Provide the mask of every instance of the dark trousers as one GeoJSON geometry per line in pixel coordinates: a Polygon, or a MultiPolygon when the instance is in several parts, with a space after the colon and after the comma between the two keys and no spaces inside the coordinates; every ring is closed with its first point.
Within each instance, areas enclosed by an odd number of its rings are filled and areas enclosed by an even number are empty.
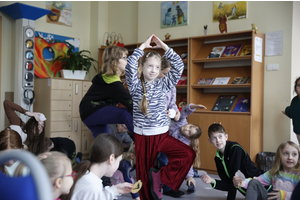
{"type": "Polygon", "coordinates": [[[255,179],[252,179],[249,183],[246,194],[245,199],[246,200],[266,200],[267,198],[267,193],[268,193],[266,189],[262,184],[261,182],[255,179]]]}
{"type": "Polygon", "coordinates": [[[123,108],[114,106],[106,106],[102,108],[101,108],[94,113],[82,122],[92,131],[93,135],[94,138],[98,136],[99,134],[104,133],[109,133],[109,130],[107,124],[125,124],[127,128],[131,135],[133,135],[133,119],[132,114],[127,108],[123,108]]]}
{"type": "MultiPolygon", "coordinates": [[[[168,163],[168,159],[166,155],[167,154],[161,153],[160,152],[158,158],[159,168],[161,168],[167,165],[168,163]]],[[[163,187],[163,191],[166,192],[170,191],[171,189],[171,188],[164,184],[163,187]]]]}
{"type": "Polygon", "coordinates": [[[165,153],[169,161],[168,165],[165,166],[160,169],[160,177],[162,182],[169,186],[174,190],[178,191],[188,172],[195,158],[195,151],[190,147],[180,141],[169,135],[169,131],[168,133],[151,136],[147,136],[135,134],[136,168],[137,180],[142,180],[143,186],[139,192],[141,200],[152,200],[153,198],[151,194],[151,185],[148,177],[150,169],[155,167],[155,160],[159,152],[165,153]]]}

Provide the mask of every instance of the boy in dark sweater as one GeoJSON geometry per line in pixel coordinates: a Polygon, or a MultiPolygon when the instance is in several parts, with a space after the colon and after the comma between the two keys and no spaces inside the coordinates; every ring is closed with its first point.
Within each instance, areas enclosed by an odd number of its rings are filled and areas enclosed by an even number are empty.
{"type": "MultiPolygon", "coordinates": [[[[236,142],[227,141],[229,136],[225,132],[225,130],[222,125],[218,124],[212,124],[208,129],[209,142],[217,149],[215,159],[216,166],[219,176],[222,180],[216,180],[212,178],[208,175],[203,175],[201,178],[204,183],[211,184],[212,188],[224,191],[228,191],[227,200],[234,200],[236,197],[236,193],[237,189],[233,183],[233,178],[238,170],[239,170],[248,178],[261,175],[264,171],[257,168],[250,158],[246,151],[236,142]]],[[[246,190],[244,189],[238,188],[241,193],[245,195],[246,190]]]]}

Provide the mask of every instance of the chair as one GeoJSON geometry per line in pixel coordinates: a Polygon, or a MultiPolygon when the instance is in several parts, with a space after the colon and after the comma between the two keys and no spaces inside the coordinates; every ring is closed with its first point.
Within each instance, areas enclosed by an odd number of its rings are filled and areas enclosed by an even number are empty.
{"type": "Polygon", "coordinates": [[[2,164],[9,160],[14,159],[19,160],[27,166],[30,170],[30,175],[22,177],[11,177],[4,175],[0,170],[0,200],[53,200],[52,189],[51,184],[49,180],[49,177],[44,167],[38,159],[31,153],[27,151],[23,150],[17,150],[6,150],[0,152],[0,164],[2,164]]]}

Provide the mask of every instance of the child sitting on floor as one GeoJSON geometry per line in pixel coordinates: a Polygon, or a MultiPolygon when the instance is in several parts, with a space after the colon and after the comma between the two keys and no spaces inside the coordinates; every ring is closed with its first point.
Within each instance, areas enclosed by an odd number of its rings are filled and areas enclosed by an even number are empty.
{"type": "MultiPolygon", "coordinates": [[[[179,120],[174,122],[174,124],[170,127],[169,132],[170,135],[187,145],[191,146],[195,151],[196,153],[196,157],[195,161],[198,162],[200,161],[199,154],[199,144],[198,139],[201,135],[202,132],[199,126],[197,125],[192,124],[188,124],[187,119],[186,121],[187,116],[194,112],[197,109],[206,109],[206,107],[202,105],[198,104],[189,104],[184,107],[181,112],[179,120]]],[[[193,177],[194,175],[193,165],[191,165],[190,169],[187,175],[186,176],[186,183],[189,188],[188,187],[188,192],[191,193],[195,192],[196,182],[193,177]]],[[[175,191],[166,185],[164,185],[163,188],[163,194],[166,195],[174,197],[179,197],[184,194],[182,191],[175,191]]],[[[164,153],[160,153],[160,156],[158,157],[159,163],[159,168],[160,168],[168,164],[168,159],[164,153]]]]}
{"type": "MultiPolygon", "coordinates": [[[[118,169],[111,178],[111,181],[113,185],[114,185],[125,182],[131,183],[133,184],[134,183],[134,179],[132,178],[130,173],[135,170],[136,159],[135,150],[135,145],[133,141],[128,151],[123,153],[123,158],[120,162],[119,168],[118,169]]],[[[138,193],[131,193],[132,198],[136,200],[140,200],[138,193]]]]}
{"type": "MultiPolygon", "coordinates": [[[[208,129],[209,142],[217,149],[215,160],[217,170],[219,176],[222,180],[216,180],[212,178],[208,175],[203,175],[201,178],[204,183],[211,184],[212,188],[224,191],[228,191],[227,200],[234,200],[236,197],[236,192],[237,188],[233,185],[233,178],[239,169],[246,177],[252,177],[261,175],[265,171],[259,170],[251,160],[247,152],[236,142],[227,141],[228,139],[228,134],[226,134],[224,127],[220,124],[212,124],[208,129]]],[[[245,191],[240,188],[237,189],[245,196],[245,191]]]]}
{"type": "Polygon", "coordinates": [[[242,178],[237,176],[233,178],[234,185],[239,188],[242,187],[247,189],[245,200],[251,200],[255,199],[260,200],[270,199],[285,200],[290,200],[293,191],[296,186],[300,181],[300,156],[299,158],[300,151],[300,147],[290,140],[285,142],[281,143],[277,149],[273,166],[270,170],[263,174],[258,177],[254,177],[254,179],[249,179],[242,180],[242,178]],[[273,185],[273,191],[269,192],[263,187],[269,185],[273,185]]]}

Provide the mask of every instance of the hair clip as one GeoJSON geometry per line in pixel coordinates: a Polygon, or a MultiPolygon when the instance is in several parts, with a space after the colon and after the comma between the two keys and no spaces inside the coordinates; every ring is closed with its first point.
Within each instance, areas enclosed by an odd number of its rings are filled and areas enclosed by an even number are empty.
{"type": "Polygon", "coordinates": [[[146,93],[142,94],[145,96],[146,96],[146,93]]]}
{"type": "Polygon", "coordinates": [[[146,58],[148,58],[151,53],[152,52],[147,52],[146,58]]]}

